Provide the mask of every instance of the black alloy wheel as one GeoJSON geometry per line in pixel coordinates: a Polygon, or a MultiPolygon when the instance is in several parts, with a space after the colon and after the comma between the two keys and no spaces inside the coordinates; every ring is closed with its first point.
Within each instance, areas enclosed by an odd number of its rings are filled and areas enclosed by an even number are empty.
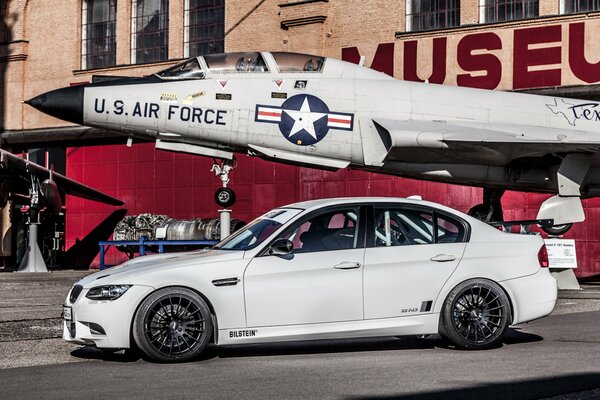
{"type": "Polygon", "coordinates": [[[459,285],[450,293],[443,306],[439,333],[457,347],[464,349],[485,349],[493,347],[500,343],[512,320],[512,315],[509,300],[505,293],[496,283],[482,279],[472,279],[459,285]]]}
{"type": "Polygon", "coordinates": [[[133,332],[136,343],[146,356],[155,361],[168,362],[177,362],[186,361],[198,356],[205,348],[211,336],[212,330],[211,313],[205,301],[195,292],[187,288],[173,287],[159,290],[150,295],[141,305],[134,320],[133,332]]]}

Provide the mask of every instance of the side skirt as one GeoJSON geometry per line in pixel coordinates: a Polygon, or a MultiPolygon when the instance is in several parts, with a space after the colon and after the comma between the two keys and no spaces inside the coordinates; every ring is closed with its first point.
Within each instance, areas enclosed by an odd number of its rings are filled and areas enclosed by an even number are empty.
{"type": "Polygon", "coordinates": [[[297,325],[257,327],[233,329],[220,329],[215,345],[223,345],[280,342],[304,340],[341,339],[385,336],[395,336],[412,335],[433,334],[438,332],[439,312],[430,314],[392,318],[354,321],[297,325]]]}

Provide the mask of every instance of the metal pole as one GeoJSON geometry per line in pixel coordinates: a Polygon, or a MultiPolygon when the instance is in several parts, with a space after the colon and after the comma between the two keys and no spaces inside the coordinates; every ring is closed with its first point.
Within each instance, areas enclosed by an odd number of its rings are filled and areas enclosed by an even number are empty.
{"type": "Polygon", "coordinates": [[[231,210],[227,209],[221,209],[223,210],[219,210],[220,216],[220,239],[222,240],[228,236],[230,235],[231,215],[231,210]]]}
{"type": "Polygon", "coordinates": [[[27,251],[18,269],[18,272],[48,272],[47,268],[37,242],[39,223],[30,223],[28,235],[28,244],[27,251]]]}

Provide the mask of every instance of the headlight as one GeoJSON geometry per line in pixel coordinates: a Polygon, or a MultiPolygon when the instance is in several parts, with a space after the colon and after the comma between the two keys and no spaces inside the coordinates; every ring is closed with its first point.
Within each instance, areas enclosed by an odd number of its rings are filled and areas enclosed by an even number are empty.
{"type": "Polygon", "coordinates": [[[132,285],[107,285],[95,287],[91,289],[87,292],[86,297],[93,300],[113,300],[117,299],[123,295],[132,285]]]}

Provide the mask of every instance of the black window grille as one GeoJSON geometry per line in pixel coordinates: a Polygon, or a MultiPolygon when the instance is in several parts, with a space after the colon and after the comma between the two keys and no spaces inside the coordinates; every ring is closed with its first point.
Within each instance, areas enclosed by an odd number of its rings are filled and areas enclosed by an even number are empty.
{"type": "Polygon", "coordinates": [[[564,0],[564,14],[570,14],[600,10],[600,0],[564,0]]]}
{"type": "Polygon", "coordinates": [[[116,15],[116,0],[84,0],[82,9],[83,13],[82,42],[82,68],[87,69],[100,68],[112,66],[116,64],[116,42],[115,37],[116,15]]]}
{"type": "Polygon", "coordinates": [[[132,0],[132,11],[135,52],[134,51],[135,58],[134,63],[146,63],[150,62],[163,61],[168,59],[168,0],[132,0]]]}
{"type": "Polygon", "coordinates": [[[186,16],[185,37],[186,55],[190,57],[224,52],[224,0],[186,0],[186,16]]]}
{"type": "Polygon", "coordinates": [[[539,17],[539,0],[486,0],[484,5],[485,11],[485,22],[500,22],[539,17]]]}
{"type": "Polygon", "coordinates": [[[408,30],[413,31],[420,31],[455,27],[460,25],[460,0],[412,0],[410,8],[407,15],[409,21],[408,30]]]}

